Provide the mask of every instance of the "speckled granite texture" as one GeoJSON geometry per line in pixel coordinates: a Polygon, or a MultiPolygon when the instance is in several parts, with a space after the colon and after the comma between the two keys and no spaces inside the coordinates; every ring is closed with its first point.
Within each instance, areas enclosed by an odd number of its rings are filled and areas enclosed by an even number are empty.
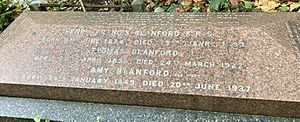
{"type": "Polygon", "coordinates": [[[273,117],[267,116],[250,115],[238,114],[233,114],[213,112],[208,112],[189,110],[173,109],[163,108],[145,107],[131,106],[121,105],[99,104],[92,103],[74,102],[59,101],[53,100],[48,100],[28,99],[22,98],[0,97],[0,119],[5,116],[21,118],[26,118],[33,119],[36,115],[40,115],[44,118],[52,120],[67,122],[95,122],[96,118],[99,117],[101,118],[101,122],[299,122],[300,119],[292,118],[273,117]]]}
{"type": "Polygon", "coordinates": [[[65,13],[53,12],[28,12],[22,14],[11,26],[0,35],[0,95],[49,99],[135,105],[178,108],[189,109],[269,115],[291,117],[300,117],[300,58],[300,39],[299,35],[300,29],[300,15],[296,13],[207,13],[196,14],[192,13],[176,14],[168,13],[77,13],[69,12],[65,13]]]}

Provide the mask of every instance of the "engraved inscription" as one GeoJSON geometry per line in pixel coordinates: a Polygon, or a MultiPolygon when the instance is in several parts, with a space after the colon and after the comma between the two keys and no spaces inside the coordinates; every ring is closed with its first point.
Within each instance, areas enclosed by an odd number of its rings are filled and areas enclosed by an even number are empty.
{"type": "MultiPolygon", "coordinates": [[[[53,74],[48,74],[38,69],[33,73],[23,73],[21,77],[26,82],[53,82],[59,84],[71,82],[73,86],[99,88],[133,90],[138,89],[142,89],[146,91],[176,93],[203,94],[225,94],[234,96],[239,95],[246,95],[252,92],[251,85],[245,83],[247,65],[244,60],[249,40],[248,36],[240,36],[239,31],[226,32],[222,29],[217,30],[213,28],[199,26],[194,28],[186,27],[176,29],[172,28],[163,28],[163,25],[172,25],[180,27],[183,25],[203,21],[209,22],[212,16],[208,14],[189,14],[186,16],[179,15],[172,19],[167,19],[175,16],[167,14],[166,17],[154,14],[150,16],[142,14],[138,14],[133,18],[139,18],[138,23],[151,23],[152,16],[156,16],[156,20],[161,22],[153,23],[153,26],[146,29],[139,25],[127,27],[115,24],[120,23],[127,25],[138,22],[132,18],[126,18],[122,20],[112,20],[112,22],[102,22],[111,26],[104,26],[95,24],[79,25],[50,25],[58,30],[51,34],[40,32],[34,33],[38,38],[34,39],[39,43],[35,47],[35,53],[31,58],[34,63],[44,64],[39,68],[53,72],[53,74]],[[222,34],[223,38],[220,38],[222,34]]],[[[217,14],[216,17],[223,18],[225,23],[237,19],[240,15],[230,14],[217,14]]],[[[95,18],[87,21],[98,22],[102,20],[95,18]]]]}

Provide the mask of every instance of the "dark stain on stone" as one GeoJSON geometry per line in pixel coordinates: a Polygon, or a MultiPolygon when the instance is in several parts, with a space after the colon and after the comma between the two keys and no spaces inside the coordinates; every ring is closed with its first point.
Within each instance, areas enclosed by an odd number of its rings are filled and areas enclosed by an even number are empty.
{"type": "Polygon", "coordinates": [[[32,32],[32,35],[37,35],[37,33],[36,32],[32,32]]]}

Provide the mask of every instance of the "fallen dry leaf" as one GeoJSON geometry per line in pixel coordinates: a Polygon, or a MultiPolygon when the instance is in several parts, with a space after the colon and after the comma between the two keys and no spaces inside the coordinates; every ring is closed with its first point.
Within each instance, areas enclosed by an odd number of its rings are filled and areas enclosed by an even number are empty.
{"type": "Polygon", "coordinates": [[[146,7],[146,11],[149,12],[153,11],[155,6],[155,3],[151,1],[146,7]]]}
{"type": "Polygon", "coordinates": [[[192,0],[197,3],[198,3],[202,2],[202,0],[192,0]]]}
{"type": "Polygon", "coordinates": [[[192,0],[182,0],[181,3],[183,6],[190,6],[192,4],[192,0]]]}
{"type": "Polygon", "coordinates": [[[168,0],[163,4],[167,5],[167,6],[172,4],[173,2],[173,0],[168,0]]]}
{"type": "Polygon", "coordinates": [[[257,8],[261,9],[263,11],[267,11],[276,10],[274,9],[280,5],[281,4],[274,1],[266,0],[259,0],[258,2],[257,0],[254,4],[256,7],[257,5],[257,8]]]}
{"type": "Polygon", "coordinates": [[[178,8],[176,8],[176,12],[185,12],[184,9],[178,8]]]}
{"type": "Polygon", "coordinates": [[[241,0],[230,0],[231,5],[233,6],[237,6],[239,1],[241,0]]]}

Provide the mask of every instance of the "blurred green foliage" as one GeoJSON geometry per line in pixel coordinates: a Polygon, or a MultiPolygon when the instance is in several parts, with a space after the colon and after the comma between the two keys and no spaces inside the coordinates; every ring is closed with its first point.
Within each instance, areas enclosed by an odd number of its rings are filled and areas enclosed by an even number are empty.
{"type": "MultiPolygon", "coordinates": [[[[80,4],[79,0],[45,0],[47,4],[52,4],[60,6],[61,7],[47,7],[46,10],[49,11],[82,11],[82,7],[64,7],[64,5],[78,5],[80,4]]],[[[132,0],[82,0],[84,4],[95,5],[129,5],[134,1],[132,0]]],[[[91,8],[87,7],[86,10],[89,11],[105,12],[112,11],[118,11],[122,12],[123,11],[129,11],[127,10],[122,10],[125,8],[91,8]]],[[[139,1],[143,2],[143,0],[141,0],[139,1]]]]}
{"type": "Polygon", "coordinates": [[[11,0],[0,0],[1,1],[0,4],[0,31],[2,31],[17,17],[22,11],[22,6],[17,3],[12,3],[11,0]]]}
{"type": "MultiPolygon", "coordinates": [[[[83,0],[84,4],[110,5],[131,5],[137,1],[142,2],[137,4],[142,4],[146,8],[142,11],[151,12],[277,12],[275,11],[282,12],[300,12],[300,4],[299,0],[83,0]]],[[[77,0],[46,0],[52,4],[58,4],[62,6],[66,4],[79,4],[77,0]]],[[[70,7],[53,7],[46,10],[55,11],[73,11],[75,10],[82,11],[81,7],[74,8],[70,7]]],[[[88,8],[87,11],[97,11],[101,12],[106,11],[120,11],[123,9],[114,9],[106,8],[94,9],[88,8]]],[[[133,9],[125,10],[126,11],[130,11],[133,9]]],[[[139,12],[134,10],[132,11],[139,12]]]]}

